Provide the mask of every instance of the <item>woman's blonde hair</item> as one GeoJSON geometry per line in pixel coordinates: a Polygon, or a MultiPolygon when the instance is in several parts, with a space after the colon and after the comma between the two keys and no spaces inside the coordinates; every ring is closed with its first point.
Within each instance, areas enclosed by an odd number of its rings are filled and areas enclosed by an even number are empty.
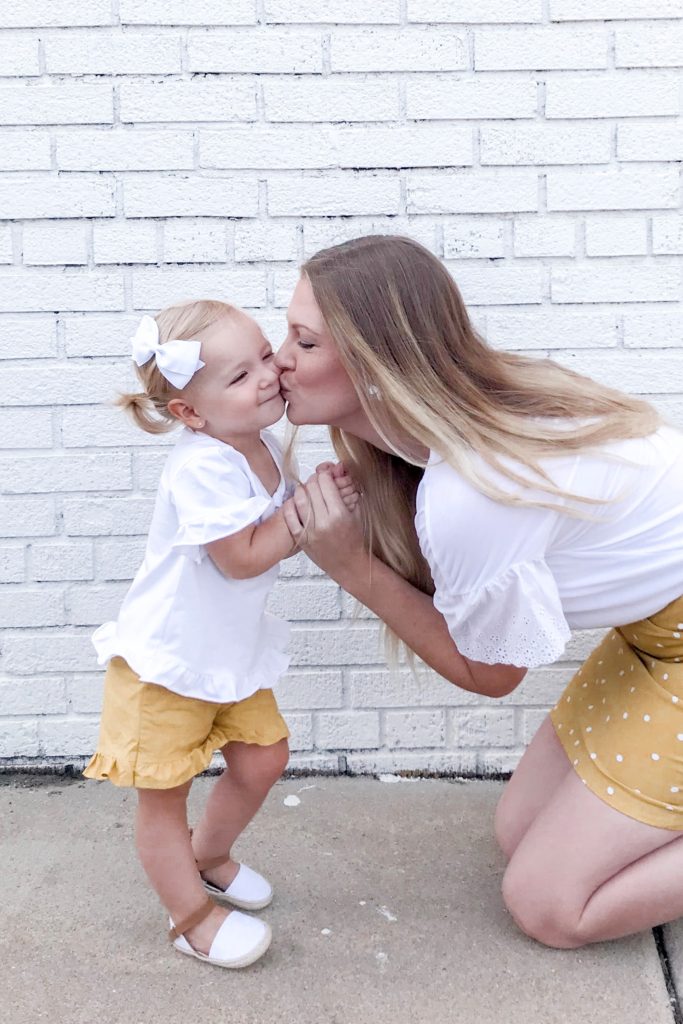
{"type": "Polygon", "coordinates": [[[319,252],[302,265],[317,302],[367,417],[392,452],[388,453],[336,427],[329,428],[334,449],[362,488],[366,535],[374,553],[422,591],[434,593],[430,570],[420,551],[413,523],[416,493],[424,463],[396,440],[406,437],[437,453],[483,493],[508,505],[533,504],[586,516],[585,506],[602,503],[559,490],[540,463],[543,458],[597,446],[615,439],[645,436],[658,428],[659,416],[651,406],[550,361],[494,350],[473,328],[456,283],[436,256],[412,239],[395,236],[365,236],[319,252]],[[518,486],[510,490],[497,487],[476,457],[518,486]],[[508,458],[526,468],[522,474],[509,465],[508,458]],[[530,499],[529,487],[540,497],[530,499]],[[574,499],[568,509],[564,499],[574,499]]]}
{"type": "MultiPolygon", "coordinates": [[[[140,428],[149,433],[160,434],[171,430],[180,423],[168,410],[168,402],[182,393],[163,376],[157,366],[156,361],[153,357],[141,366],[136,366],[136,373],[143,388],[141,392],[121,394],[115,403],[126,411],[140,428]]],[[[235,306],[216,300],[205,299],[186,302],[165,308],[155,318],[159,331],[159,340],[161,344],[173,339],[183,340],[194,338],[198,333],[224,317],[238,312],[235,306]]]]}

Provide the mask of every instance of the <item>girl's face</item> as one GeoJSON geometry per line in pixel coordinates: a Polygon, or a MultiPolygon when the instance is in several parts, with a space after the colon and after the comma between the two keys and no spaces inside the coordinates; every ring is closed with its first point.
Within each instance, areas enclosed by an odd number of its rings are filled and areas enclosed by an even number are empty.
{"type": "Polygon", "coordinates": [[[333,340],[324,320],[307,277],[302,275],[294,291],[287,313],[288,331],[286,339],[277,352],[275,361],[281,372],[280,385],[282,394],[287,403],[287,417],[294,425],[313,424],[325,424],[342,428],[353,433],[360,421],[367,419],[358,399],[355,387],[340,360],[333,340]]]}

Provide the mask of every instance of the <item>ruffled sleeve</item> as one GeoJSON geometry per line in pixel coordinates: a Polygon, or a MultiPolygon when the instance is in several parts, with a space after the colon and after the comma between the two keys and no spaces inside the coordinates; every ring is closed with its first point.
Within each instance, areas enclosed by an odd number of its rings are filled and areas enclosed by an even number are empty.
{"type": "Polygon", "coordinates": [[[269,498],[255,494],[249,477],[239,466],[232,463],[221,450],[209,449],[198,453],[184,463],[175,473],[171,486],[171,493],[178,520],[178,528],[171,546],[198,561],[202,558],[201,546],[236,533],[258,520],[273,504],[269,498]]]}

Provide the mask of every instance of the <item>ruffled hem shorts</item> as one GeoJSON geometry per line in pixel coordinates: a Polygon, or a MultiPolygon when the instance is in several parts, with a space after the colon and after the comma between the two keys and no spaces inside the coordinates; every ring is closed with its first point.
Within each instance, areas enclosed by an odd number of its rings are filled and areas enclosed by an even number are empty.
{"type": "Polygon", "coordinates": [[[121,657],[113,657],[109,664],[105,678],[104,699],[98,749],[83,772],[86,777],[99,780],[108,779],[117,786],[163,789],[179,786],[207,768],[214,752],[232,741],[269,746],[289,736],[289,730],[279,710],[272,689],[260,689],[244,700],[228,704],[220,704],[183,696],[156,684],[143,682],[121,657]]]}

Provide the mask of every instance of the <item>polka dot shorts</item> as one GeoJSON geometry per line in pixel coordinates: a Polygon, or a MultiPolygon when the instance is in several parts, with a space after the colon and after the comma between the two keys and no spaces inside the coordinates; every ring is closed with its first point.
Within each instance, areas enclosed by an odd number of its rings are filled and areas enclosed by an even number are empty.
{"type": "Polygon", "coordinates": [[[576,773],[599,798],[624,814],[651,826],[683,831],[683,596],[646,620],[610,630],[571,681],[550,715],[555,731],[576,773]]]}

